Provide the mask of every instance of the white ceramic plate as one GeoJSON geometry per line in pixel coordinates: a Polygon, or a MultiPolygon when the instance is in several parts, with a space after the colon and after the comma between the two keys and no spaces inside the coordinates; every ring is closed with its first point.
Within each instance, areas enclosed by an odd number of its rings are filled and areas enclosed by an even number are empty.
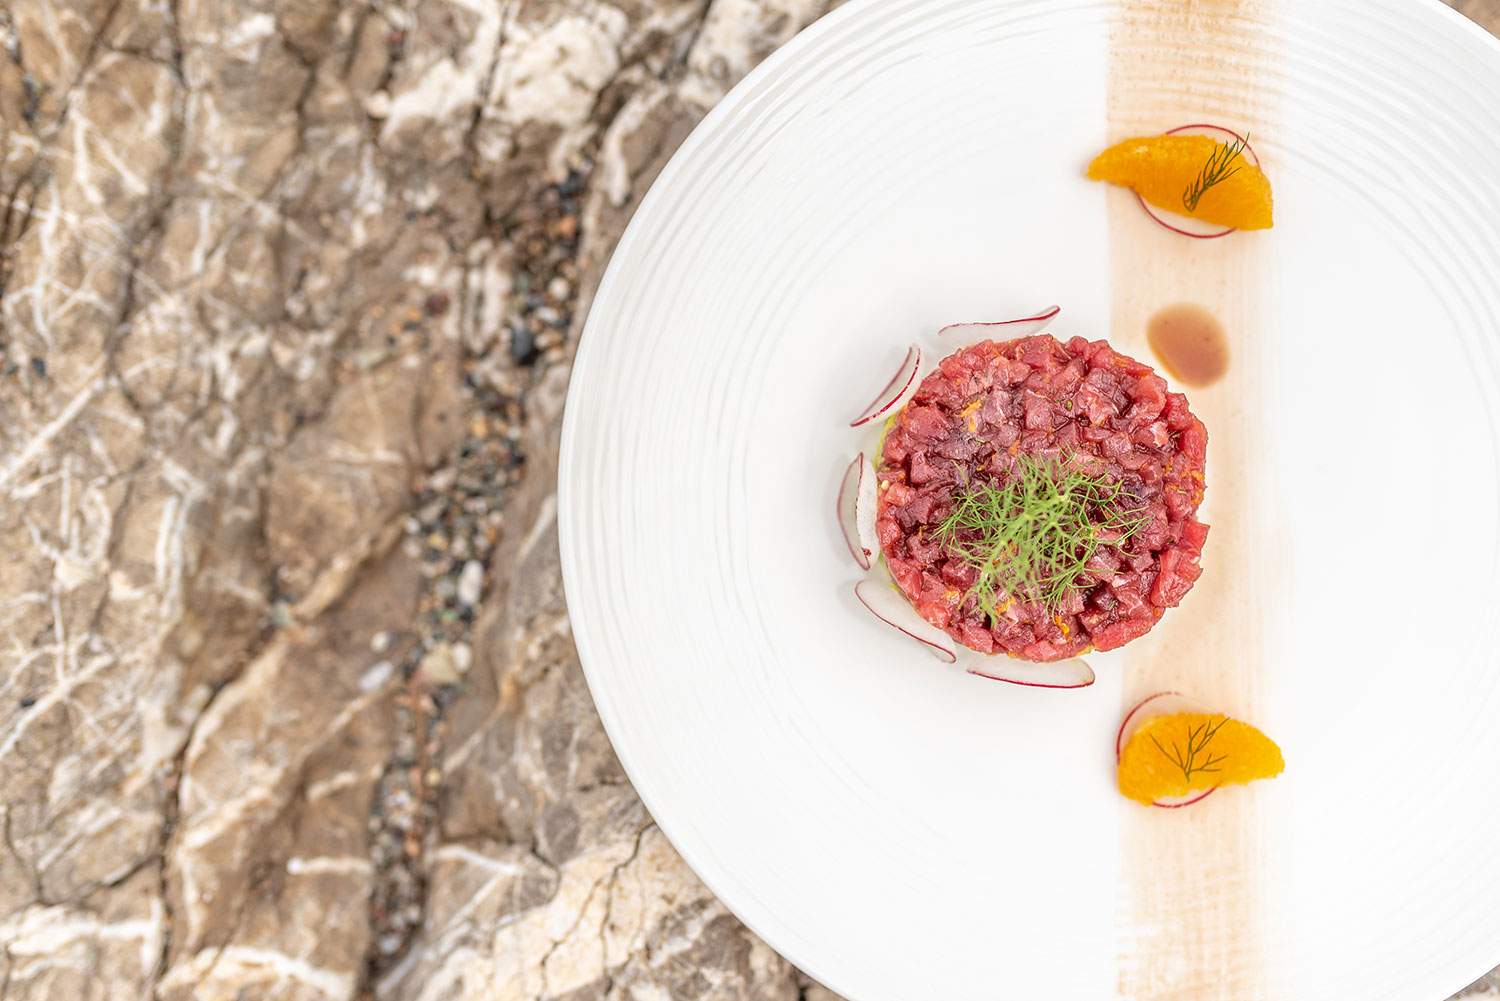
{"type": "Polygon", "coordinates": [[[811,974],[856,1001],[1042,998],[1441,1000],[1500,963],[1500,660],[1497,625],[1500,524],[1500,44],[1438,3],[1398,0],[1175,3],[1164,0],[855,0],[776,53],[709,116],[662,174],[620,245],[589,316],[568,402],[560,483],[564,570],[576,636],[597,705],[626,769],[664,831],[711,888],[761,936],[811,974]],[[1226,381],[1190,396],[1210,428],[1208,518],[1214,525],[1199,588],[1146,639],[1093,662],[1101,680],[1083,692],[1036,692],[965,677],[870,620],[849,594],[858,574],[833,524],[833,492],[858,439],[846,426],[917,338],[947,321],[1015,316],[1054,300],[1065,307],[1055,332],[1107,338],[1146,359],[1139,328],[1150,308],[1183,299],[1207,304],[1230,325],[1236,354],[1226,381]],[[1128,194],[1083,181],[1082,165],[1111,139],[1201,119],[1249,130],[1276,188],[1277,226],[1269,232],[1190,242],[1146,223],[1128,194]],[[1122,711],[1141,694],[1170,683],[1261,725],[1285,747],[1287,775],[1177,812],[1140,809],[1113,792],[1111,740],[1122,711]]]}

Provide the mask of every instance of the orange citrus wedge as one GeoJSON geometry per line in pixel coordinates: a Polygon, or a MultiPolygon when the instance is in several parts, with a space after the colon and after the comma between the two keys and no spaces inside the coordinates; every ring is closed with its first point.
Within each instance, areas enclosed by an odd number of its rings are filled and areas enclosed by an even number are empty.
{"type": "Polygon", "coordinates": [[[1264,229],[1272,227],[1272,195],[1270,183],[1263,171],[1245,154],[1228,160],[1229,146],[1205,135],[1171,134],[1127,139],[1106,149],[1089,164],[1087,177],[1131,188],[1147,202],[1166,211],[1233,229],[1264,229]],[[1223,179],[1204,190],[1191,208],[1185,199],[1214,155],[1226,161],[1223,179]]]}
{"type": "Polygon", "coordinates": [[[1181,712],[1153,717],[1140,724],[1121,749],[1117,769],[1119,791],[1128,798],[1147,805],[1177,801],[1224,786],[1275,777],[1285,769],[1281,749],[1257,728],[1217,713],[1181,712]]]}

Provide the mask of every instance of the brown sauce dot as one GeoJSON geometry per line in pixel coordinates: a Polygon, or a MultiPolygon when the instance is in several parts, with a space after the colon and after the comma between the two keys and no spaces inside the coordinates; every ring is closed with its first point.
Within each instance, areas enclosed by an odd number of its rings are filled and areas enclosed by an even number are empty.
{"type": "Polygon", "coordinates": [[[1153,352],[1172,376],[1186,386],[1199,388],[1211,385],[1224,375],[1229,366],[1229,347],[1223,328],[1217,319],[1205,309],[1194,304],[1180,303],[1163,308],[1150,318],[1147,325],[1147,340],[1153,352]]]}

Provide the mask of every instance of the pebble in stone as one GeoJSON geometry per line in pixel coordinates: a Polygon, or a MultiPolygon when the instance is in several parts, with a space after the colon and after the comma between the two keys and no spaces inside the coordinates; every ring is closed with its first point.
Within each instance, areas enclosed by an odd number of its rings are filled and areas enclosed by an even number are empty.
{"type": "Polygon", "coordinates": [[[482,564],[477,560],[469,559],[464,565],[458,581],[457,590],[457,598],[462,604],[472,607],[478,605],[482,594],[484,571],[482,564]]]}
{"type": "Polygon", "coordinates": [[[359,687],[361,691],[366,692],[374,691],[380,687],[395,674],[394,664],[387,660],[383,660],[374,664],[366,670],[359,680],[359,687]]]}
{"type": "Polygon", "coordinates": [[[528,365],[536,359],[538,353],[532,332],[523,325],[516,325],[511,327],[510,352],[517,364],[528,365]]]}
{"type": "Polygon", "coordinates": [[[454,659],[452,647],[446,643],[441,643],[433,647],[423,658],[419,667],[422,678],[432,684],[438,685],[455,684],[461,680],[461,673],[454,659]]]}

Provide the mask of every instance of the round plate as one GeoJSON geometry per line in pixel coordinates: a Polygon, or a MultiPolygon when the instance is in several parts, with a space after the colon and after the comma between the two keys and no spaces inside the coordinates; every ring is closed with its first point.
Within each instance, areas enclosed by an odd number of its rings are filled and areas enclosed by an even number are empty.
{"type": "Polygon", "coordinates": [[[1443,999],[1500,962],[1500,787],[1497,415],[1500,350],[1500,44],[1438,3],[1392,0],[1183,4],[1161,0],[856,0],[806,31],[752,74],[699,126],[652,188],[619,246],[588,317],[567,406],[560,485],[563,566],[576,637],[593,695],[622,762],[663,831],[724,902],[788,959],[854,1001],[1023,998],[1443,999]],[[834,526],[834,492],[860,437],[846,427],[915,342],[949,321],[1005,318],[1059,301],[1058,334],[1106,338],[1144,359],[1143,317],[1176,299],[1216,309],[1233,338],[1230,376],[1190,397],[1210,430],[1205,578],[1147,639],[1092,661],[1100,682],[1078,693],[1031,690],[983,681],[944,666],[864,613],[849,588],[860,576],[834,526]],[[1276,189],[1274,230],[1187,241],[1146,222],[1129,193],[1084,181],[1082,166],[1110,140],[1199,120],[1248,131],[1276,189]],[[1262,726],[1285,748],[1287,774],[1174,812],[1135,807],[1114,792],[1112,738],[1128,704],[1167,684],[1262,726]]]}

